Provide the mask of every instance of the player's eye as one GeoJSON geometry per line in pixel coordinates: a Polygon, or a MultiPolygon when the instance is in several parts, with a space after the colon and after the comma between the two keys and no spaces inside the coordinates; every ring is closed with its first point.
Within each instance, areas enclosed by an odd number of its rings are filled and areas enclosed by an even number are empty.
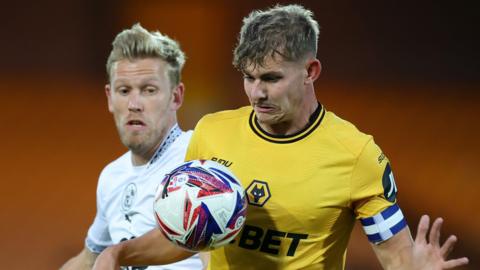
{"type": "Polygon", "coordinates": [[[256,79],[252,78],[254,77],[246,74],[245,73],[243,77],[244,79],[245,80],[251,82],[252,82],[256,79]]]}
{"type": "Polygon", "coordinates": [[[158,88],[150,86],[145,88],[144,87],[143,91],[145,94],[152,95],[158,92],[158,88]]]}
{"type": "Polygon", "coordinates": [[[129,91],[129,89],[125,87],[120,87],[119,89],[118,87],[116,91],[121,95],[124,96],[128,95],[129,91]]]}
{"type": "Polygon", "coordinates": [[[271,75],[263,77],[262,76],[262,80],[266,82],[270,82],[272,83],[277,82],[283,77],[279,76],[276,76],[271,75]]]}

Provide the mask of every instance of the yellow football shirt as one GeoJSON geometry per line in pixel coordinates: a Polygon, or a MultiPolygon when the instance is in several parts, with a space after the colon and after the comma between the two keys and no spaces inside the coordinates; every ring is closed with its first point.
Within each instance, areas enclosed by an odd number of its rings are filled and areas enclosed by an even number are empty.
{"type": "Polygon", "coordinates": [[[206,115],[197,124],[187,152],[186,160],[201,159],[214,160],[226,166],[240,179],[247,193],[248,205],[245,227],[233,243],[211,252],[210,269],[344,269],[346,248],[355,219],[364,219],[367,233],[373,242],[383,241],[398,231],[388,230],[385,234],[385,222],[377,220],[381,212],[395,204],[396,189],[388,161],[371,136],[361,133],[350,123],[326,111],[320,104],[306,128],[290,136],[274,136],[263,131],[257,122],[252,108],[248,107],[206,115]]]}

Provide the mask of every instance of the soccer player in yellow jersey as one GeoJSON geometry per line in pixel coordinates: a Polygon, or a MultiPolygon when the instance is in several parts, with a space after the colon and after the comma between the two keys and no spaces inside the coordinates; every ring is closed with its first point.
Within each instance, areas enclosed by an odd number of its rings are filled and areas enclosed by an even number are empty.
{"type": "MultiPolygon", "coordinates": [[[[317,101],[313,83],[320,76],[321,64],[316,57],[319,28],[311,12],[297,5],[275,7],[266,11],[254,11],[245,19],[234,55],[234,66],[244,74],[244,87],[251,106],[204,116],[197,125],[189,145],[186,159],[211,159],[227,166],[236,174],[245,186],[249,205],[245,227],[233,243],[211,252],[210,269],[344,269],[347,243],[355,220],[359,219],[380,262],[385,269],[448,269],[468,263],[468,258],[446,260],[456,239],[453,235],[441,246],[439,242],[441,219],[437,219],[432,226],[428,242],[425,237],[429,226],[428,216],[421,219],[415,242],[414,242],[396,199],[397,190],[389,161],[371,137],[359,131],[350,123],[336,116],[317,101]]],[[[120,264],[138,264],[167,263],[174,259],[190,255],[172,247],[170,251],[163,246],[162,253],[156,252],[156,246],[166,245],[167,240],[157,230],[140,238],[122,243],[101,255],[97,267],[102,270],[120,264]]]]}

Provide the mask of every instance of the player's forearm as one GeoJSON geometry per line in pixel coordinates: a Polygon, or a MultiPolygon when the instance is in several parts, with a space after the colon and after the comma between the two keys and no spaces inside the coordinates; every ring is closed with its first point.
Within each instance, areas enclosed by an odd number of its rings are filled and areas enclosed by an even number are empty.
{"type": "Polygon", "coordinates": [[[97,256],[98,255],[91,252],[87,249],[86,248],[76,256],[67,261],[60,269],[61,270],[88,270],[92,269],[94,263],[97,256]]]}
{"type": "Polygon", "coordinates": [[[118,269],[118,266],[132,266],[155,265],[172,263],[192,256],[194,253],[189,252],[176,246],[164,237],[158,229],[154,229],[146,234],[137,238],[114,245],[106,249],[102,253],[97,259],[94,269],[99,270],[118,269]]]}
{"type": "Polygon", "coordinates": [[[76,257],[69,259],[65,264],[61,266],[60,270],[88,270],[92,269],[93,265],[93,263],[90,263],[92,264],[82,261],[78,260],[77,257],[76,257]]]}
{"type": "Polygon", "coordinates": [[[408,227],[406,227],[396,235],[391,238],[383,243],[378,245],[374,245],[373,248],[383,268],[389,270],[393,270],[404,269],[405,265],[411,264],[412,257],[413,241],[408,227]]]}
{"type": "Polygon", "coordinates": [[[383,269],[388,270],[411,270],[413,269],[408,267],[410,266],[412,262],[412,248],[410,247],[405,247],[404,249],[397,252],[380,260],[383,269]]]}

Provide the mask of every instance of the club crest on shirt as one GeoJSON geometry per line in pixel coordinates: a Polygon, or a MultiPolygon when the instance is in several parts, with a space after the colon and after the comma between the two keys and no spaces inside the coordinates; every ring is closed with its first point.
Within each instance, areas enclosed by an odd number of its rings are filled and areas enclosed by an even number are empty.
{"type": "Polygon", "coordinates": [[[137,188],[135,184],[133,183],[129,183],[124,190],[122,197],[121,207],[122,213],[123,211],[126,215],[129,212],[133,205],[135,198],[137,194],[137,188]]]}
{"type": "Polygon", "coordinates": [[[382,179],[382,182],[384,190],[384,196],[388,201],[393,202],[396,200],[397,188],[395,182],[394,176],[389,163],[387,163],[384,172],[382,179]]]}
{"type": "Polygon", "coordinates": [[[253,180],[247,188],[246,191],[248,203],[251,205],[262,207],[266,202],[270,199],[271,195],[269,188],[268,183],[263,181],[257,180],[253,180]]]}

